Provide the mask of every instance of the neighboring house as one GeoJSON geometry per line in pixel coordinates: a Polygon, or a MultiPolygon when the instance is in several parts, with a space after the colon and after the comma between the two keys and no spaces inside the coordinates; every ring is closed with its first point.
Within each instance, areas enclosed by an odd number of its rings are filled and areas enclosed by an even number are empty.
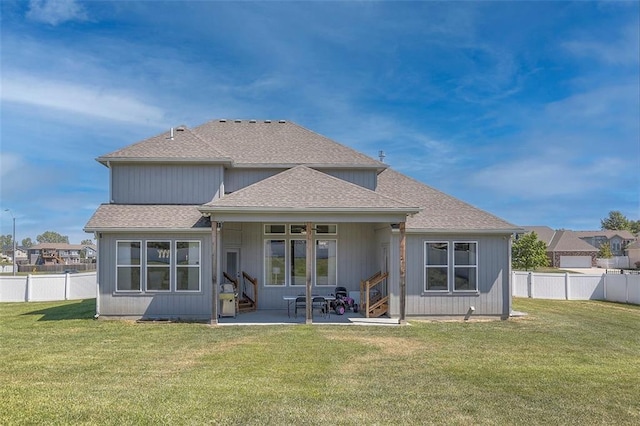
{"type": "Polygon", "coordinates": [[[539,240],[544,242],[547,246],[547,256],[552,267],[567,268],[590,268],[596,266],[597,251],[594,247],[580,239],[575,231],[565,230],[553,230],[552,228],[544,226],[523,226],[522,228],[527,232],[536,232],[539,240]]]}
{"type": "MultiPolygon", "coordinates": [[[[16,263],[19,264],[26,261],[27,259],[27,249],[23,247],[19,246],[17,247],[16,248],[16,254],[15,252],[16,263]]],[[[13,247],[10,247],[5,250],[3,250],[6,254],[5,253],[2,257],[7,260],[11,262],[13,261],[13,247]]]]}
{"type": "Polygon", "coordinates": [[[629,258],[629,266],[632,268],[640,269],[640,241],[635,241],[627,246],[625,253],[629,258]]]}
{"type": "Polygon", "coordinates": [[[97,257],[97,246],[93,245],[82,245],[82,250],[80,250],[84,252],[84,258],[88,260],[94,261],[97,257]]]}
{"type": "Polygon", "coordinates": [[[521,229],[503,220],[394,171],[385,164],[291,122],[263,120],[215,120],[192,129],[183,126],[97,158],[110,172],[110,202],[99,207],[84,228],[95,235],[98,245],[98,314],[108,317],[173,318],[217,320],[219,283],[237,277],[242,288],[255,288],[257,309],[287,309],[283,297],[306,293],[308,276],[312,293],[329,294],[339,285],[357,293],[368,278],[375,276],[382,310],[370,313],[402,319],[411,316],[463,316],[475,310],[475,314],[507,318],[511,310],[511,236],[521,229]]]}
{"type": "Polygon", "coordinates": [[[598,231],[575,231],[578,237],[593,246],[599,249],[602,244],[609,243],[613,256],[624,256],[625,247],[636,240],[636,238],[629,230],[600,230],[598,231]]]}
{"type": "Polygon", "coordinates": [[[68,265],[73,264],[77,264],[81,262],[81,257],[80,252],[84,250],[84,246],[64,243],[41,243],[28,248],[28,258],[30,264],[42,264],[46,265],[51,264],[64,264],[68,265]]]}

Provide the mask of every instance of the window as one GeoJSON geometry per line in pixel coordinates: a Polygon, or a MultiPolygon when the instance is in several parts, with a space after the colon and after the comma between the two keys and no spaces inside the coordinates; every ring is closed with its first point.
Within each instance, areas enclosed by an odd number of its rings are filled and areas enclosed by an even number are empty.
{"type": "Polygon", "coordinates": [[[477,243],[473,242],[454,242],[454,291],[477,291],[477,243]]]}
{"type": "Polygon", "coordinates": [[[264,233],[268,235],[275,235],[286,234],[286,225],[282,224],[268,224],[264,225],[264,233]]]}
{"type": "Polygon", "coordinates": [[[425,242],[425,291],[456,292],[478,291],[478,277],[477,242],[425,242]]]}
{"type": "Polygon", "coordinates": [[[171,261],[171,243],[168,241],[148,241],[146,244],[146,290],[151,291],[170,291],[171,261]]]}
{"type": "Polygon", "coordinates": [[[306,285],[306,249],[307,247],[306,240],[290,240],[290,263],[291,285],[296,286],[302,286],[306,285]]]}
{"type": "Polygon", "coordinates": [[[176,241],[176,291],[200,291],[200,241],[176,241]]]}
{"type": "Polygon", "coordinates": [[[337,235],[337,225],[333,224],[319,224],[315,226],[316,232],[316,234],[321,235],[337,235]]]}
{"type": "Polygon", "coordinates": [[[141,291],[141,257],[140,255],[141,241],[117,241],[116,280],[116,291],[141,291]]]}
{"type": "Polygon", "coordinates": [[[290,228],[290,234],[295,235],[299,235],[306,234],[306,225],[300,224],[291,224],[289,230],[290,228]]]}
{"type": "Polygon", "coordinates": [[[425,291],[448,291],[448,252],[449,242],[425,242],[425,291]]]}
{"type": "Polygon", "coordinates": [[[337,240],[317,240],[316,243],[315,270],[316,286],[337,286],[337,240]]]}
{"type": "Polygon", "coordinates": [[[286,240],[265,240],[265,274],[266,276],[265,285],[278,286],[284,286],[286,281],[286,250],[285,248],[286,240]]]}

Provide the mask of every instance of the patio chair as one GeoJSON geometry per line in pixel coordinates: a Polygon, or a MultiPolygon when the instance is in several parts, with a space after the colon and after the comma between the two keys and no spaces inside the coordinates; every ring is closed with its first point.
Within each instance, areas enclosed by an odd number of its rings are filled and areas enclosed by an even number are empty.
{"type": "Polygon", "coordinates": [[[330,312],[328,301],[323,297],[317,296],[312,298],[312,312],[317,309],[321,314],[322,312],[323,317],[327,318],[330,315],[329,310],[330,312]]]}
{"type": "Polygon", "coordinates": [[[295,298],[294,311],[294,318],[297,318],[297,313],[298,309],[302,309],[304,312],[306,309],[306,297],[304,296],[299,296],[295,298]]]}

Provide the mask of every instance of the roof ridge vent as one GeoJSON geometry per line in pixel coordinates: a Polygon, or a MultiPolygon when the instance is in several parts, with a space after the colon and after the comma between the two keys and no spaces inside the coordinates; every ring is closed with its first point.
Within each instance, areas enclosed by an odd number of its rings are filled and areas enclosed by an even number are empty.
{"type": "Polygon", "coordinates": [[[254,119],[250,119],[249,122],[250,123],[255,123],[258,121],[254,119]]]}
{"type": "Polygon", "coordinates": [[[186,130],[187,126],[183,124],[180,125],[176,127],[176,131],[182,132],[186,130]]]}
{"type": "Polygon", "coordinates": [[[287,122],[284,120],[280,120],[279,119],[278,123],[282,124],[287,122]]]}
{"type": "Polygon", "coordinates": [[[220,119],[219,122],[223,123],[227,122],[227,119],[220,119]]]}
{"type": "Polygon", "coordinates": [[[270,123],[273,121],[269,120],[264,120],[265,123],[270,123]]]}
{"type": "Polygon", "coordinates": [[[235,121],[234,119],[235,123],[240,123],[243,121],[240,119],[235,119],[235,121]]]}

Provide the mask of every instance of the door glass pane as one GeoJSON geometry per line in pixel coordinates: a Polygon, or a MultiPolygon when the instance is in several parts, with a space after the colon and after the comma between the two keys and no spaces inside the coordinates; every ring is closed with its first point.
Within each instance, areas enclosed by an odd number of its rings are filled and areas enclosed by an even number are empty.
{"type": "Polygon", "coordinates": [[[306,285],[306,240],[291,240],[290,245],[291,278],[291,285],[298,285],[302,286],[306,285]]]}

